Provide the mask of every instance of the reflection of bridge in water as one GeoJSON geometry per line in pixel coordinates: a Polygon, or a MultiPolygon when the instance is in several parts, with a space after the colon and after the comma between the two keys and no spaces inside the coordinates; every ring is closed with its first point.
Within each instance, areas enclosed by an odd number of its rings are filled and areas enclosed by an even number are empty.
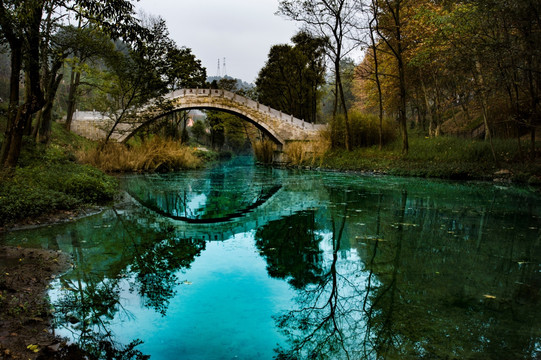
{"type": "MultiPolygon", "coordinates": [[[[296,213],[308,210],[316,210],[327,204],[328,197],[321,181],[316,180],[303,183],[298,189],[293,185],[278,186],[270,189],[267,194],[251,205],[214,219],[191,219],[172,215],[153,204],[149,206],[145,205],[145,201],[132,196],[133,200],[142,206],[142,211],[156,215],[140,217],[135,213],[133,215],[137,222],[145,226],[159,230],[167,229],[173,231],[176,237],[206,240],[226,240],[239,233],[254,231],[272,221],[278,220],[296,213]]],[[[131,216],[129,211],[125,216],[131,216]]]]}

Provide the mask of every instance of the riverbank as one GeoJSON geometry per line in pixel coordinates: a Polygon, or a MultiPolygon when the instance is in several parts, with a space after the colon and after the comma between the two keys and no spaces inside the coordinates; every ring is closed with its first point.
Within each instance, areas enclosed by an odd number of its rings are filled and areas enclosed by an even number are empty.
{"type": "Polygon", "coordinates": [[[0,246],[0,359],[37,359],[40,355],[42,359],[47,359],[65,345],[62,340],[50,332],[52,312],[46,296],[46,291],[50,283],[56,276],[70,268],[70,258],[65,254],[51,250],[0,246]]]}
{"type": "Polygon", "coordinates": [[[385,145],[381,151],[375,146],[356,149],[352,151],[340,150],[330,150],[316,158],[304,156],[303,161],[291,165],[333,171],[338,171],[413,177],[446,179],[451,180],[475,180],[505,182],[541,186],[541,159],[539,155],[535,161],[531,160],[523,144],[523,149],[519,150],[515,140],[494,140],[494,156],[487,141],[462,139],[454,137],[444,137],[430,138],[414,133],[410,138],[410,147],[407,155],[402,155],[400,140],[385,145]]]}

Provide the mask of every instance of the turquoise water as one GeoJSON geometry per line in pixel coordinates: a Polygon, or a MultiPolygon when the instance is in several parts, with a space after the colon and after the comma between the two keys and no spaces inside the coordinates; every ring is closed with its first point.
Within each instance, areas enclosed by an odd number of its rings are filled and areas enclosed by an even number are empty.
{"type": "Polygon", "coordinates": [[[239,160],[204,170],[172,174],[132,175],[121,179],[126,196],[101,214],[72,223],[2,235],[0,242],[61,250],[74,256],[74,268],[55,281],[49,295],[56,311],[56,332],[73,340],[90,352],[105,357],[106,351],[124,351],[125,356],[144,354],[154,359],[308,359],[407,359],[430,358],[525,359],[541,357],[541,204],[539,195],[527,189],[487,183],[466,183],[259,168],[239,160]]]}

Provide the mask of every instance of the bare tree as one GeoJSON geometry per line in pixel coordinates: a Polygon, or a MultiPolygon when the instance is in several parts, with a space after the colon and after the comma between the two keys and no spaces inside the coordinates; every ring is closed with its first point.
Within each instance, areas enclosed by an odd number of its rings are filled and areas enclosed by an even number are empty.
{"type": "Polygon", "coordinates": [[[385,25],[378,21],[376,31],[381,40],[385,42],[397,62],[397,68],[399,83],[399,104],[398,119],[403,139],[402,152],[406,155],[409,149],[407,129],[406,100],[406,73],[404,57],[405,48],[403,36],[404,18],[403,14],[409,0],[375,0],[372,3],[375,8],[376,15],[385,17],[387,21],[385,25]]]}
{"type": "Polygon", "coordinates": [[[339,105],[343,109],[345,120],[345,142],[347,151],[351,149],[350,129],[341,76],[341,68],[340,63],[355,47],[354,42],[350,41],[355,24],[358,19],[357,12],[360,7],[359,0],[284,0],[280,1],[278,13],[299,22],[303,23],[308,31],[318,37],[327,38],[327,54],[332,62],[335,75],[335,85],[333,115],[333,122],[335,119],[339,105]]]}

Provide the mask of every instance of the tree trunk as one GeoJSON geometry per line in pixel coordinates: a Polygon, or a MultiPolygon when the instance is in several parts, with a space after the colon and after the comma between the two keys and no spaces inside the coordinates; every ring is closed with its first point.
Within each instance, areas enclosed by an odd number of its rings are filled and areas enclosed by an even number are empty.
{"type": "Polygon", "coordinates": [[[402,55],[401,44],[399,41],[399,53],[400,55],[398,60],[399,82],[400,103],[399,114],[399,122],[402,134],[402,153],[407,154],[409,150],[408,135],[407,131],[406,100],[406,89],[405,72],[404,65],[402,59],[402,55]]]}
{"type": "Polygon", "coordinates": [[[6,167],[7,165],[6,161],[11,147],[12,135],[14,131],[15,122],[18,117],[18,109],[20,90],[19,78],[22,66],[22,47],[17,48],[12,45],[11,60],[10,93],[10,98],[8,108],[8,121],[5,132],[4,140],[2,144],[2,148],[0,154],[0,165],[6,167]]]}
{"type": "Polygon", "coordinates": [[[481,90],[480,95],[482,110],[484,126],[485,126],[485,140],[489,140],[490,146],[494,161],[497,162],[497,160],[493,144],[491,131],[489,126],[488,119],[488,102],[486,96],[484,80],[481,69],[481,63],[476,58],[475,68],[477,73],[475,77],[479,86],[481,90]]]}
{"type": "Polygon", "coordinates": [[[336,114],[337,116],[338,100],[338,85],[336,81],[335,82],[334,96],[333,107],[332,120],[333,126],[331,126],[331,145],[333,148],[337,146],[336,131],[337,123],[336,114]]]}
{"type": "MultiPolygon", "coordinates": [[[[23,136],[30,136],[32,132],[32,128],[33,116],[27,116],[25,122],[23,132],[23,136]]],[[[29,87],[25,86],[24,91],[25,89],[25,102],[26,102],[31,98],[32,94],[31,95],[31,90],[29,87]]],[[[25,84],[28,84],[30,80],[29,78],[29,74],[25,72],[25,84]]]]}
{"type": "Polygon", "coordinates": [[[7,150],[3,164],[5,168],[14,168],[17,164],[20,154],[22,146],[22,140],[26,124],[28,120],[31,116],[30,108],[30,104],[26,103],[20,107],[16,117],[12,123],[12,130],[10,136],[9,143],[9,147],[7,150]]]}
{"type": "Polygon", "coordinates": [[[383,108],[382,91],[380,79],[379,74],[379,67],[377,51],[377,45],[375,40],[374,33],[373,22],[377,20],[377,8],[374,0],[372,2],[373,17],[369,23],[369,33],[371,41],[371,46],[373,55],[374,65],[374,70],[375,80],[377,88],[378,94],[379,116],[379,150],[382,150],[383,144],[383,108]]]}
{"type": "Polygon", "coordinates": [[[63,74],[57,74],[62,65],[62,62],[58,62],[53,65],[51,70],[50,75],[46,96],[46,101],[44,106],[40,114],[41,116],[39,120],[36,125],[39,129],[35,138],[41,143],[48,143],[50,137],[52,125],[52,110],[57,91],[61,81],[63,77],[63,74]]]}
{"type": "Polygon", "coordinates": [[[38,131],[37,130],[36,140],[44,144],[48,143],[50,138],[52,125],[52,111],[53,105],[52,101],[48,101],[44,107],[40,112],[41,118],[40,116],[40,121],[36,124],[36,128],[40,127],[38,131]]]}
{"type": "Polygon", "coordinates": [[[427,115],[429,119],[429,136],[431,137],[435,136],[435,123],[434,118],[431,107],[423,77],[420,70],[419,71],[419,75],[421,86],[422,91],[427,115]]]}
{"type": "Polygon", "coordinates": [[[339,96],[341,100],[341,104],[343,108],[344,112],[345,130],[345,145],[347,151],[351,151],[351,143],[350,132],[349,121],[347,111],[344,94],[341,78],[339,61],[341,60],[338,55],[335,61],[336,81],[339,92],[339,96]]]}
{"type": "Polygon", "coordinates": [[[72,71],[70,81],[70,86],[68,95],[67,106],[67,113],[66,118],[65,127],[69,132],[71,129],[71,124],[73,119],[73,115],[75,111],[76,101],[76,92],[78,87],[80,83],[80,72],[76,72],[75,75],[72,67],[72,71]]]}

